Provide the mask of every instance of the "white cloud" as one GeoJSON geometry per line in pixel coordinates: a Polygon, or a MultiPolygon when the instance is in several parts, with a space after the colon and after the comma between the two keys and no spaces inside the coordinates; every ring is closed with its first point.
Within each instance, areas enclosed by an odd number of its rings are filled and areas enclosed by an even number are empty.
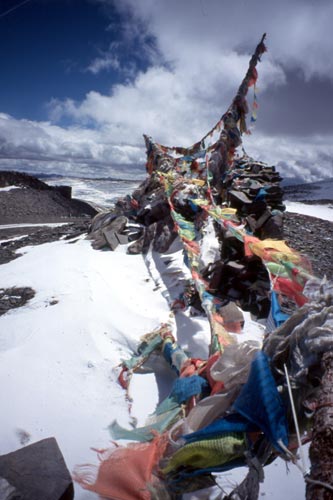
{"type": "MultiPolygon", "coordinates": [[[[308,0],[281,0],[277,2],[262,0],[254,0],[250,2],[243,0],[236,0],[232,2],[225,0],[163,0],[158,2],[151,0],[123,0],[118,8],[124,10],[126,7],[131,14],[137,16],[156,39],[158,47],[167,60],[185,61],[189,55],[191,61],[204,57],[213,49],[218,54],[222,51],[246,47],[248,52],[264,32],[268,33],[268,44],[275,61],[301,69],[309,77],[317,75],[333,79],[333,63],[331,55],[333,47],[333,39],[329,35],[333,17],[333,3],[329,0],[319,0],[315,2],[308,0]]],[[[215,64],[219,65],[219,57],[215,64]]]]}
{"type": "MultiPolygon", "coordinates": [[[[52,118],[66,116],[86,125],[93,123],[95,127],[108,126],[112,141],[140,145],[142,132],[150,134],[159,142],[190,144],[208,131],[228,106],[245,73],[250,55],[263,32],[267,29],[269,52],[263,56],[263,61],[259,68],[261,92],[273,87],[285,85],[287,79],[282,66],[303,71],[307,77],[318,75],[332,77],[333,73],[330,69],[332,43],[329,37],[318,36],[322,32],[327,32],[330,15],[333,11],[331,2],[320,0],[316,6],[305,0],[296,0],[290,5],[289,1],[281,0],[278,4],[261,0],[248,3],[243,0],[232,2],[221,0],[180,1],[124,0],[120,2],[98,0],[99,3],[110,4],[117,8],[125,20],[121,25],[123,37],[122,42],[117,42],[116,48],[142,50],[151,64],[145,71],[138,71],[131,81],[113,86],[109,95],[103,95],[95,91],[90,91],[82,102],[66,101],[53,103],[52,118]],[[312,23],[316,12],[316,23],[312,23]]],[[[92,66],[97,71],[114,64],[115,53],[113,45],[103,58],[93,61],[92,66]]]]}
{"type": "MultiPolygon", "coordinates": [[[[219,118],[229,105],[233,96],[245,73],[248,62],[248,56],[240,56],[233,52],[220,56],[220,66],[216,67],[216,54],[212,52],[194,66],[176,65],[172,68],[161,66],[152,66],[147,71],[139,73],[133,82],[114,86],[110,95],[103,95],[94,91],[89,92],[84,100],[79,103],[69,100],[63,102],[55,101],[51,104],[51,116],[55,119],[65,116],[70,117],[81,123],[92,123],[96,126],[108,127],[111,141],[136,145],[140,145],[142,141],[142,133],[148,133],[161,143],[185,144],[189,145],[205,134],[219,118]]],[[[266,85],[284,81],[284,75],[280,68],[267,61],[263,72],[266,85]]]]}
{"type": "Polygon", "coordinates": [[[99,57],[94,59],[89,65],[86,70],[89,71],[94,74],[98,74],[100,71],[105,70],[111,69],[118,70],[120,69],[120,62],[118,56],[109,52],[107,52],[107,53],[103,55],[103,54],[99,57]]]}
{"type": "MultiPolygon", "coordinates": [[[[21,169],[25,167],[32,172],[58,173],[64,175],[99,176],[112,176],[121,177],[123,169],[129,166],[135,167],[139,164],[143,165],[145,160],[143,149],[128,144],[120,146],[109,142],[108,130],[98,131],[81,127],[73,127],[65,128],[54,125],[48,122],[34,122],[27,120],[16,120],[8,115],[0,114],[0,162],[1,168],[11,167],[21,169]]],[[[133,167],[133,178],[141,173],[133,167]]]]}
{"type": "Polygon", "coordinates": [[[276,166],[277,170],[283,178],[296,178],[305,182],[313,182],[327,178],[332,178],[333,168],[333,137],[329,135],[324,136],[300,137],[281,136],[277,137],[268,137],[261,134],[256,134],[244,138],[244,145],[247,153],[256,159],[276,166]]]}
{"type": "MultiPolygon", "coordinates": [[[[59,168],[80,172],[91,169],[105,173],[122,165],[144,166],[145,157],[142,133],[148,133],[159,142],[172,145],[189,145],[204,135],[216,122],[229,105],[246,71],[250,55],[265,30],[268,34],[268,53],[263,56],[259,68],[259,85],[262,90],[281,87],[287,84],[285,70],[301,72],[306,80],[315,77],[333,79],[332,37],[326,35],[330,30],[330,21],[333,17],[333,3],[329,0],[319,0],[315,4],[309,0],[282,0],[278,2],[235,0],[231,3],[224,0],[124,0],[120,1],[96,0],[100,3],[112,3],[122,17],[119,39],[90,63],[88,70],[94,74],[111,68],[131,77],[122,84],[114,85],[107,95],[92,89],[80,103],[69,99],[62,101],[55,99],[49,103],[50,122],[36,123],[25,120],[19,121],[7,116],[0,119],[0,148],[3,165],[6,161],[41,162],[59,168]],[[58,126],[64,117],[73,124],[69,127],[58,126]]],[[[256,133],[247,142],[250,154],[288,170],[287,177],[301,175],[307,180],[332,175],[332,138],[328,135],[318,139],[314,122],[312,137],[271,137],[256,133]]],[[[297,114],[291,103],[289,112],[297,114]]],[[[109,30],[116,29],[111,23],[109,30]]]]}

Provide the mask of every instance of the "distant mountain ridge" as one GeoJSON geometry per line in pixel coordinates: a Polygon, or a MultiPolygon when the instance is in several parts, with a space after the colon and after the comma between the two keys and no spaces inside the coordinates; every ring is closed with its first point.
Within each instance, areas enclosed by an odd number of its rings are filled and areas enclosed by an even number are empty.
{"type": "Polygon", "coordinates": [[[324,203],[329,203],[333,202],[333,178],[327,179],[311,183],[296,184],[292,185],[287,185],[283,186],[284,192],[284,198],[293,201],[298,201],[307,202],[316,201],[324,203]]]}

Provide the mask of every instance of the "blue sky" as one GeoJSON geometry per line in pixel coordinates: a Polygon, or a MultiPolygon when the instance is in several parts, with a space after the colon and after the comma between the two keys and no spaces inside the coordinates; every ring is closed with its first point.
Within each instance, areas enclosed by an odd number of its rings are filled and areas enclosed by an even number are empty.
{"type": "Polygon", "coordinates": [[[108,9],[91,1],[79,0],[29,0],[23,4],[18,0],[0,0],[0,58],[2,62],[2,76],[0,82],[0,108],[2,112],[8,113],[17,118],[28,118],[34,120],[41,120],[47,118],[48,104],[53,98],[62,99],[71,98],[80,102],[92,88],[102,93],[107,93],[113,84],[122,81],[122,76],[116,71],[108,70],[93,73],[89,68],[91,62],[109,50],[111,44],[118,41],[121,36],[121,17],[111,5],[108,9]],[[108,28],[112,24],[114,28],[108,28]]]}
{"type": "Polygon", "coordinates": [[[333,39],[330,35],[333,18],[333,2],[329,0],[279,0],[226,1],[218,0],[0,0],[0,168],[102,176],[144,167],[145,155],[142,133],[148,133],[162,143],[186,145],[198,140],[219,118],[228,106],[246,70],[250,55],[263,32],[267,32],[268,51],[263,57],[259,69],[258,95],[259,103],[258,119],[253,135],[244,139],[246,149],[252,156],[277,165],[284,177],[296,177],[308,181],[333,176],[333,122],[331,117],[333,82],[333,39]]]}

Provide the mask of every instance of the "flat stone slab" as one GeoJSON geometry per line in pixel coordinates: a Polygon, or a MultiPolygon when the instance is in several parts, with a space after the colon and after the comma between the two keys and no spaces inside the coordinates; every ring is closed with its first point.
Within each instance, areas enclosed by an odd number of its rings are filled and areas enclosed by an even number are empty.
{"type": "Polygon", "coordinates": [[[2,480],[2,486],[6,486],[8,492],[15,492],[14,499],[25,500],[73,500],[74,496],[74,490],[72,480],[61,452],[55,439],[52,437],[32,444],[18,450],[5,455],[0,456],[0,477],[2,480]]]}

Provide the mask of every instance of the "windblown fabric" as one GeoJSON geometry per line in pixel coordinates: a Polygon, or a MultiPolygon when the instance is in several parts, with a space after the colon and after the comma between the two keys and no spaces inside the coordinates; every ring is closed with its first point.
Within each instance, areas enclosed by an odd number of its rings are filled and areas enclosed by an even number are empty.
{"type": "Polygon", "coordinates": [[[150,486],[158,487],[158,479],[152,475],[165,451],[167,443],[164,435],[153,438],[155,439],[149,443],[142,443],[130,444],[126,447],[119,446],[106,450],[101,450],[99,453],[100,463],[99,467],[84,465],[76,468],[73,475],[74,480],[81,484],[84,488],[94,492],[107,499],[118,500],[151,500],[151,490],[150,486]]]}
{"type": "Polygon", "coordinates": [[[188,434],[183,436],[187,443],[190,443],[212,438],[221,437],[225,434],[233,432],[236,433],[241,433],[258,431],[258,426],[250,422],[250,421],[238,414],[234,413],[223,418],[217,420],[211,424],[203,428],[199,431],[188,434]]]}
{"type": "Polygon", "coordinates": [[[113,439],[117,440],[122,439],[141,442],[147,442],[152,440],[157,432],[161,434],[173,424],[178,418],[181,412],[181,407],[172,401],[169,407],[165,411],[160,413],[159,415],[155,414],[152,419],[154,423],[141,427],[137,427],[134,429],[128,430],[117,423],[117,421],[113,421],[108,427],[109,432],[113,439]]]}
{"type": "Polygon", "coordinates": [[[277,390],[275,381],[271,373],[267,356],[262,350],[255,355],[247,383],[243,386],[242,390],[233,405],[236,411],[263,430],[270,442],[272,442],[277,449],[281,449],[280,442],[287,446],[288,444],[288,431],[284,406],[277,390]]]}
{"type": "Polygon", "coordinates": [[[161,471],[166,474],[179,467],[184,467],[188,466],[192,469],[208,469],[214,467],[220,466],[242,456],[247,447],[243,433],[230,433],[221,438],[203,440],[187,444],[178,450],[169,461],[167,466],[161,471]]]}

